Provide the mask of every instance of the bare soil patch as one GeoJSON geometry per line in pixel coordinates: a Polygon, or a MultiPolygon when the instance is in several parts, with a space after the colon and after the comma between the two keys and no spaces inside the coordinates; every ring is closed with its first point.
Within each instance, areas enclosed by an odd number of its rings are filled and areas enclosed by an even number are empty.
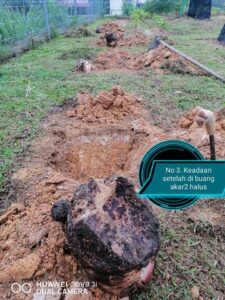
{"type": "MultiPolygon", "coordinates": [[[[40,135],[33,142],[21,169],[12,176],[13,185],[19,195],[17,203],[12,205],[0,219],[1,230],[0,235],[1,242],[0,253],[0,279],[1,285],[0,290],[2,299],[22,299],[22,294],[14,295],[10,293],[10,283],[20,280],[25,280],[33,285],[33,293],[35,293],[35,283],[47,277],[49,281],[57,280],[76,281],[84,281],[88,279],[77,262],[67,249],[65,237],[60,225],[52,221],[50,214],[51,208],[54,202],[61,198],[71,199],[76,188],[80,183],[92,178],[103,178],[115,174],[128,177],[137,185],[137,171],[140,158],[148,148],[159,140],[166,138],[164,130],[149,124],[149,116],[143,105],[137,97],[127,94],[119,87],[115,87],[110,91],[101,93],[95,97],[87,93],[78,94],[78,106],[62,112],[51,115],[42,126],[40,135]]],[[[88,299],[114,299],[112,295],[103,292],[99,289],[92,289],[88,299]]],[[[32,294],[25,299],[32,299],[32,294]]]]}

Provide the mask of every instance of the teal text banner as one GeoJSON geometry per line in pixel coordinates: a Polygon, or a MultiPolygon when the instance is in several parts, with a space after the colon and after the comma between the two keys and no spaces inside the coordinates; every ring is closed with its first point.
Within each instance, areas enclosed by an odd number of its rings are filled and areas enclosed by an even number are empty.
{"type": "Polygon", "coordinates": [[[159,197],[174,198],[195,196],[200,198],[211,197],[225,197],[225,161],[210,161],[202,160],[204,161],[171,160],[159,161],[155,160],[150,171],[148,179],[144,184],[139,192],[139,197],[159,197]]]}

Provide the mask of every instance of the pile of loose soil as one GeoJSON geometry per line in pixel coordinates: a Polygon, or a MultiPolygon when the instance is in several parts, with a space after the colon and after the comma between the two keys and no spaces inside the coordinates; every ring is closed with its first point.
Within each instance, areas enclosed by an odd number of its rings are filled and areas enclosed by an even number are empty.
{"type": "Polygon", "coordinates": [[[147,45],[149,41],[149,39],[142,31],[136,30],[130,33],[126,33],[125,29],[121,28],[117,23],[113,22],[110,22],[98,27],[98,32],[101,33],[99,40],[97,41],[97,45],[101,47],[107,46],[106,45],[105,33],[113,33],[117,36],[118,40],[117,46],[120,47],[128,47],[142,45],[147,45]]]}
{"type": "MultiPolygon", "coordinates": [[[[118,47],[126,47],[137,46],[146,45],[146,48],[149,42],[149,38],[142,32],[138,31],[134,31],[136,32],[130,33],[129,34],[123,33],[123,34],[115,32],[116,35],[118,39],[117,46],[118,47]]],[[[105,34],[102,34],[97,42],[97,45],[101,47],[103,47],[107,45],[106,43],[105,34]]]]}
{"type": "Polygon", "coordinates": [[[101,69],[105,70],[110,69],[116,69],[129,68],[132,66],[133,62],[133,57],[126,51],[119,48],[115,48],[106,51],[99,54],[93,62],[97,70],[101,70],[101,69]]]}
{"type": "Polygon", "coordinates": [[[197,114],[199,109],[199,107],[197,107],[187,112],[178,119],[178,124],[181,128],[188,129],[195,123],[197,114]]]}
{"type": "Polygon", "coordinates": [[[98,27],[97,30],[99,34],[100,32],[103,37],[106,33],[110,32],[115,33],[119,36],[117,37],[122,37],[124,34],[125,30],[118,25],[117,23],[113,22],[108,22],[104,24],[103,25],[98,27]]]}
{"type": "Polygon", "coordinates": [[[118,44],[118,46],[123,47],[139,46],[144,45],[147,47],[148,43],[149,43],[149,39],[143,32],[139,31],[136,31],[134,32],[126,35],[125,34],[123,38],[119,39],[118,44]]]}
{"type": "Polygon", "coordinates": [[[168,74],[173,73],[177,74],[204,75],[204,76],[209,75],[202,70],[176,54],[165,48],[161,47],[156,49],[136,56],[129,54],[129,52],[117,47],[118,48],[110,49],[99,54],[92,62],[95,70],[121,69],[139,70],[142,69],[149,68],[153,69],[156,73],[163,74],[168,74]]]}
{"type": "Polygon", "coordinates": [[[129,95],[124,92],[121,87],[115,86],[108,92],[101,92],[95,97],[88,93],[84,92],[78,94],[77,99],[78,106],[75,109],[67,111],[67,116],[71,117],[75,117],[85,122],[92,123],[103,123],[107,124],[111,123],[115,123],[115,121],[120,120],[129,115],[140,115],[141,111],[143,110],[140,103],[140,99],[137,97],[129,95]]]}
{"type": "Polygon", "coordinates": [[[65,37],[74,38],[79,38],[84,37],[93,36],[93,33],[86,28],[87,27],[82,26],[81,27],[70,29],[72,30],[67,31],[64,35],[65,37]]]}
{"type": "Polygon", "coordinates": [[[159,47],[144,54],[139,55],[136,59],[136,63],[144,66],[145,67],[150,67],[154,70],[159,73],[172,73],[181,74],[202,75],[206,75],[206,73],[202,70],[181,57],[175,53],[174,53],[168,49],[162,46],[159,47]]]}

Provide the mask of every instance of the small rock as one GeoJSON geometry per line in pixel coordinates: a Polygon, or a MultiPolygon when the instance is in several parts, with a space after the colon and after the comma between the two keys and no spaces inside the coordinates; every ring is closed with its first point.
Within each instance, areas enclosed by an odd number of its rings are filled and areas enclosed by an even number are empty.
{"type": "Polygon", "coordinates": [[[10,208],[2,215],[0,217],[0,225],[1,225],[7,222],[12,216],[20,213],[23,209],[24,208],[22,204],[20,203],[14,203],[16,204],[12,204],[10,208]]]}
{"type": "Polygon", "coordinates": [[[200,294],[199,289],[197,286],[194,286],[191,291],[192,295],[192,299],[199,299],[200,294]]]}
{"type": "Polygon", "coordinates": [[[46,185],[57,184],[55,185],[60,184],[66,181],[66,178],[60,174],[57,173],[55,174],[46,180],[46,185]]]}
{"type": "Polygon", "coordinates": [[[35,232],[31,231],[28,237],[29,243],[29,245],[31,249],[35,247],[40,243],[42,239],[48,235],[48,229],[46,228],[37,228],[39,229],[35,232]]]}
{"type": "Polygon", "coordinates": [[[66,111],[66,116],[70,118],[77,116],[76,115],[76,113],[74,109],[71,109],[66,111]]]}

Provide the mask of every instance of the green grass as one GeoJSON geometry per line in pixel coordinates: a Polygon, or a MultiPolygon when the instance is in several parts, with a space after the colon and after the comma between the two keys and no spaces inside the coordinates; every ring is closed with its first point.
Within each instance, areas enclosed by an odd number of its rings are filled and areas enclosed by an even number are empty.
{"type": "MultiPolygon", "coordinates": [[[[196,224],[189,221],[188,212],[179,212],[172,214],[165,213],[160,216],[161,232],[161,238],[162,242],[160,251],[157,258],[157,263],[155,273],[155,279],[146,287],[145,291],[139,291],[133,295],[130,300],[157,300],[161,299],[188,300],[192,300],[191,290],[193,286],[197,286],[203,299],[212,300],[223,299],[224,293],[224,280],[225,276],[224,267],[224,236],[222,232],[213,234],[209,231],[208,224],[201,224],[199,231],[196,233],[196,224]]],[[[219,211],[221,204],[218,200],[215,205],[219,211]]],[[[198,204],[199,208],[205,204],[198,204]]],[[[213,204],[207,203],[208,207],[213,204]]]]}
{"type": "MultiPolygon", "coordinates": [[[[166,29],[168,32],[168,38],[174,42],[174,47],[200,62],[201,63],[212,69],[225,77],[225,70],[224,66],[225,60],[225,55],[224,46],[220,45],[216,41],[223,26],[225,22],[225,16],[213,16],[211,20],[202,21],[194,20],[190,18],[168,18],[164,17],[166,24],[166,29]]],[[[147,25],[151,28],[156,26],[156,22],[154,20],[150,20],[147,25]]]]}

